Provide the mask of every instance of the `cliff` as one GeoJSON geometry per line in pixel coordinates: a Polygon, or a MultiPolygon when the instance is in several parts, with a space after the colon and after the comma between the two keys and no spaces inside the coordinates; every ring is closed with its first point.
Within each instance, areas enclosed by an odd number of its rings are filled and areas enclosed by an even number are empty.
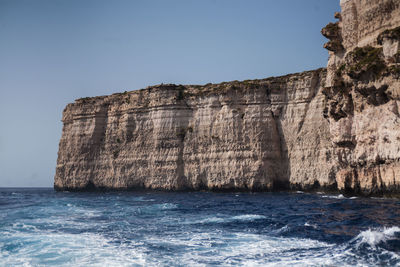
{"type": "Polygon", "coordinates": [[[290,184],[300,187],[311,187],[315,185],[329,186],[334,183],[328,121],[323,118],[324,98],[322,92],[326,71],[320,70],[267,79],[196,86],[166,85],[153,86],[146,89],[108,96],[80,99],[66,107],[63,114],[64,127],[60,144],[55,180],[55,189],[83,190],[96,188],[115,189],[143,188],[173,190],[196,190],[200,189],[223,190],[268,190],[280,188],[288,188],[290,184]]]}
{"type": "Polygon", "coordinates": [[[327,68],[284,76],[257,80],[235,81],[201,86],[193,85],[157,85],[141,90],[97,97],[79,99],[66,107],[63,113],[63,130],[60,142],[54,187],[58,190],[127,189],[194,190],[248,190],[307,189],[322,188],[367,195],[391,193],[398,193],[400,189],[400,120],[399,110],[400,98],[400,0],[341,0],[342,12],[334,15],[338,22],[328,24],[321,32],[330,40],[325,44],[330,56],[327,68]]]}
{"type": "Polygon", "coordinates": [[[332,144],[337,167],[336,178],[338,189],[346,192],[366,194],[398,193],[400,189],[400,120],[399,116],[400,84],[400,52],[399,48],[400,32],[400,0],[372,0],[367,3],[362,0],[341,0],[342,13],[334,15],[340,21],[327,25],[321,33],[331,40],[324,46],[331,51],[327,69],[327,78],[324,92],[327,102],[325,115],[329,121],[332,144]]]}

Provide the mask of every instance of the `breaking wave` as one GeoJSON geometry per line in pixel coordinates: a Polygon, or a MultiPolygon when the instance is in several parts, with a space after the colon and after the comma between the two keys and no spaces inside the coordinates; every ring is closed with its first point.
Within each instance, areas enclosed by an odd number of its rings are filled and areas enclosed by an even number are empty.
{"type": "Polygon", "coordinates": [[[358,248],[363,245],[367,244],[368,245],[372,248],[376,248],[378,245],[386,242],[390,240],[395,240],[399,238],[400,236],[400,228],[398,227],[388,227],[390,228],[383,227],[385,228],[375,229],[369,229],[360,233],[360,234],[352,241],[356,243],[356,247],[358,248]]]}

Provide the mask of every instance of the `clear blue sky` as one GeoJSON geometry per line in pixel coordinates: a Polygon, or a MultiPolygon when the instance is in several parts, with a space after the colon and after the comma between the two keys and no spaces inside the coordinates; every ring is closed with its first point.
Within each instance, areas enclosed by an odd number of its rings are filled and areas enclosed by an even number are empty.
{"type": "Polygon", "coordinates": [[[61,116],[65,105],[81,97],[102,95],[129,90],[133,90],[160,83],[199,84],[277,76],[326,66],[328,53],[321,47],[326,40],[320,33],[321,28],[333,19],[334,12],[339,10],[339,0],[153,0],[62,0],[0,0],[0,186],[52,186],[57,156],[58,144],[62,129],[61,116]]]}

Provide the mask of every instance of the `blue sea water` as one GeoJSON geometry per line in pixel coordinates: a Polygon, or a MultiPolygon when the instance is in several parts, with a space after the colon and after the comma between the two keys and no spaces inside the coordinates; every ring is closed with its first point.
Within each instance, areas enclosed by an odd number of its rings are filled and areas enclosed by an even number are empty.
{"type": "Polygon", "coordinates": [[[175,193],[146,192],[82,193],[55,192],[51,189],[0,189],[0,266],[215,266],[284,266],[355,266],[400,265],[400,201],[395,199],[346,198],[341,195],[294,193],[211,193],[207,192],[175,193]]]}

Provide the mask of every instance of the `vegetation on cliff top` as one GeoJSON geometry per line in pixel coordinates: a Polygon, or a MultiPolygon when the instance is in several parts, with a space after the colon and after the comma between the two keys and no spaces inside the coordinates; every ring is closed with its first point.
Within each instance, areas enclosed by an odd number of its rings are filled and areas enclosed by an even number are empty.
{"type": "MultiPolygon", "coordinates": [[[[319,75],[326,73],[326,68],[320,68],[320,69],[285,75],[283,76],[272,77],[261,79],[257,79],[238,81],[237,80],[233,81],[217,83],[209,83],[202,85],[161,84],[157,85],[149,86],[144,89],[130,91],[126,91],[110,95],[80,98],[75,100],[77,104],[96,104],[108,105],[114,101],[119,102],[122,104],[131,104],[136,101],[134,95],[139,94],[145,94],[154,91],[172,90],[176,92],[175,101],[181,101],[187,99],[188,97],[214,95],[216,94],[221,95],[234,91],[238,92],[248,90],[254,90],[258,88],[273,88],[277,90],[284,87],[280,85],[287,84],[288,80],[293,81],[300,80],[316,73],[319,75]]],[[[140,102],[139,105],[147,106],[149,104],[140,102]]],[[[143,97],[139,97],[139,99],[143,99],[143,97]]]]}

